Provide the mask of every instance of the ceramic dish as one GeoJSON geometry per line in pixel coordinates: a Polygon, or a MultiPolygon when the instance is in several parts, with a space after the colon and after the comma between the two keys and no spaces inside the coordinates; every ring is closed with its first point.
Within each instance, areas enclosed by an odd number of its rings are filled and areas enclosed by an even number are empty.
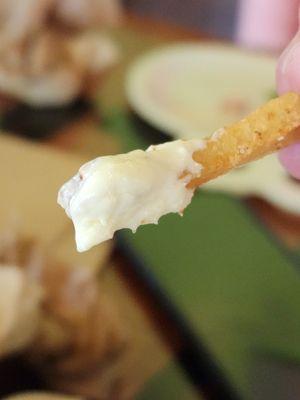
{"type": "MultiPolygon", "coordinates": [[[[270,57],[244,51],[232,46],[205,44],[189,44],[185,43],[171,46],[150,52],[136,61],[129,70],[126,83],[127,97],[132,108],[149,123],[168,133],[175,138],[188,138],[205,137],[221,127],[240,119],[270,98],[275,85],[274,76],[276,60],[270,57]]],[[[285,211],[300,215],[300,185],[290,177],[281,166],[275,154],[236,170],[205,185],[203,189],[225,192],[245,197],[250,196],[259,196],[285,211]]]]}

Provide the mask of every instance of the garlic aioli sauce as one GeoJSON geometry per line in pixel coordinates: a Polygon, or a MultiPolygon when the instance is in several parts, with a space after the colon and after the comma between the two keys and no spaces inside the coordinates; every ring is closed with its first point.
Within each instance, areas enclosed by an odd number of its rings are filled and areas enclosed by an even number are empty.
{"type": "Polygon", "coordinates": [[[193,152],[205,148],[205,143],[201,140],[179,140],[149,147],[146,151],[137,150],[124,154],[100,157],[83,165],[75,176],[62,186],[58,195],[58,202],[65,210],[68,216],[72,219],[75,229],[76,242],[78,251],[85,251],[97,244],[112,238],[115,231],[124,228],[128,228],[135,232],[139,225],[151,223],[158,223],[159,218],[168,213],[182,213],[191,200],[195,191],[186,187],[192,176],[201,174],[201,165],[193,160],[193,152]]]}

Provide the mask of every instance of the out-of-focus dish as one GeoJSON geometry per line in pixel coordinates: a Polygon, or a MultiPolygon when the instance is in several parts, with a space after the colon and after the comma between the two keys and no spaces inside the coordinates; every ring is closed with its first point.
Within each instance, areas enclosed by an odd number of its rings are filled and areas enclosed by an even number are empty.
{"type": "Polygon", "coordinates": [[[1,23],[0,34],[0,92],[6,95],[36,106],[49,105],[59,105],[67,103],[74,99],[80,93],[88,88],[89,81],[98,81],[100,76],[118,60],[118,50],[112,40],[103,32],[103,28],[117,23],[120,17],[120,6],[117,0],[110,1],[104,0],[65,0],[61,1],[53,0],[36,0],[14,1],[0,0],[0,19],[1,23]]]}
{"type": "MultiPolygon", "coordinates": [[[[110,261],[111,245],[100,248],[94,253],[83,257],[74,250],[72,226],[63,218],[62,212],[55,203],[55,199],[59,183],[79,167],[83,159],[79,157],[74,157],[42,145],[34,144],[2,134],[0,140],[2,198],[0,213],[0,225],[5,234],[0,236],[0,356],[1,360],[18,353],[43,380],[46,388],[68,393],[83,394],[95,398],[103,398],[114,389],[117,381],[122,383],[122,389],[118,386],[117,390],[122,393],[132,386],[132,378],[126,375],[123,356],[129,354],[127,328],[119,312],[119,306],[108,292],[107,287],[98,276],[100,272],[110,261]],[[19,236],[16,231],[22,232],[19,236]]],[[[136,384],[135,388],[144,383],[141,378],[136,384]]]]}
{"type": "Polygon", "coordinates": [[[28,282],[20,268],[14,264],[9,265],[4,263],[0,268],[0,350],[0,356],[1,358],[9,354],[22,350],[27,346],[31,344],[38,328],[40,313],[39,305],[42,294],[41,288],[37,284],[28,282]]]}
{"type": "Polygon", "coordinates": [[[43,382],[43,389],[100,400],[115,399],[126,400],[134,397],[148,379],[168,362],[169,355],[147,317],[136,302],[136,298],[129,293],[127,286],[117,275],[110,272],[119,265],[116,260],[109,262],[107,273],[102,273],[83,264],[70,264],[59,262],[35,240],[13,230],[8,230],[0,236],[0,328],[0,361],[3,361],[2,372],[8,356],[21,356],[23,366],[43,382]]]}
{"type": "MultiPolygon", "coordinates": [[[[118,308],[97,277],[97,271],[81,266],[62,264],[54,259],[34,241],[14,232],[7,232],[1,237],[0,260],[0,284],[1,288],[0,305],[0,338],[1,358],[18,352],[23,354],[25,359],[50,388],[57,389],[67,388],[69,393],[81,394],[77,387],[87,379],[86,374],[93,376],[97,373],[99,384],[99,393],[92,392],[94,397],[101,399],[106,395],[114,392],[116,383],[122,378],[120,370],[115,367],[127,346],[127,334],[126,325],[118,311],[118,308]],[[76,377],[76,388],[72,389],[72,383],[76,377]]],[[[86,393],[94,388],[84,387],[86,393]]]]}
{"type": "Polygon", "coordinates": [[[258,196],[266,199],[272,204],[288,212],[295,214],[300,215],[300,187],[299,182],[289,176],[278,160],[277,155],[272,154],[264,158],[237,169],[228,174],[208,183],[203,187],[205,189],[230,193],[244,197],[253,196],[258,196]]]}
{"type": "MultiPolygon", "coordinates": [[[[151,123],[176,137],[187,138],[191,136],[202,138],[220,126],[228,124],[245,115],[249,106],[262,103],[267,98],[272,96],[272,89],[275,85],[274,80],[274,75],[276,60],[270,57],[240,50],[236,48],[221,45],[201,44],[182,44],[155,51],[142,57],[130,68],[127,80],[127,93],[130,104],[137,113],[151,123]]],[[[203,189],[230,193],[244,197],[253,196],[261,197],[277,207],[290,213],[300,214],[300,186],[285,172],[274,154],[263,159],[236,170],[205,185],[203,189]]]]}
{"type": "Polygon", "coordinates": [[[133,110],[150,123],[177,138],[187,139],[208,136],[221,126],[225,126],[243,117],[248,113],[262,104],[268,99],[275,85],[274,73],[276,62],[273,58],[254,53],[246,52],[232,46],[212,44],[188,43],[183,43],[159,49],[146,54],[137,60],[128,71],[126,86],[127,97],[133,110]]]}

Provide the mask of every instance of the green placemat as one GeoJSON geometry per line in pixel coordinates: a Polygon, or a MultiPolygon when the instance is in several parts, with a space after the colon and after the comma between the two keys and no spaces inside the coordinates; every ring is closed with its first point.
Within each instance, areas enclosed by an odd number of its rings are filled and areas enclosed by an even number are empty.
{"type": "Polygon", "coordinates": [[[136,400],[172,399],[173,400],[199,400],[200,396],[189,382],[187,377],[183,373],[182,369],[174,363],[171,364],[158,374],[157,374],[148,382],[140,393],[136,398],[136,400]]]}

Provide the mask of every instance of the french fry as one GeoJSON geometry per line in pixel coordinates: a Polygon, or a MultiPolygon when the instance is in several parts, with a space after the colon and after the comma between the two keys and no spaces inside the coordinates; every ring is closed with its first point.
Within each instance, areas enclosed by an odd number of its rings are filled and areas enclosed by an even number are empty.
{"type": "Polygon", "coordinates": [[[239,122],[219,130],[206,140],[181,140],[150,147],[144,152],[140,150],[104,158],[98,158],[84,165],[75,176],[62,186],[59,192],[58,201],[73,221],[76,233],[77,250],[85,251],[93,246],[111,238],[116,230],[127,228],[135,231],[138,226],[150,223],[157,223],[160,217],[171,212],[182,213],[192,199],[194,189],[204,183],[248,162],[255,160],[298,140],[300,143],[300,94],[289,93],[269,102],[239,122]]]}
{"type": "Polygon", "coordinates": [[[226,173],[232,169],[276,151],[292,143],[300,140],[300,121],[300,95],[293,93],[289,93],[270,101],[240,121],[228,127],[223,128],[214,133],[206,142],[206,147],[193,153],[193,159],[201,164],[203,168],[199,177],[193,177],[187,187],[194,188],[208,181],[226,173]]]}

